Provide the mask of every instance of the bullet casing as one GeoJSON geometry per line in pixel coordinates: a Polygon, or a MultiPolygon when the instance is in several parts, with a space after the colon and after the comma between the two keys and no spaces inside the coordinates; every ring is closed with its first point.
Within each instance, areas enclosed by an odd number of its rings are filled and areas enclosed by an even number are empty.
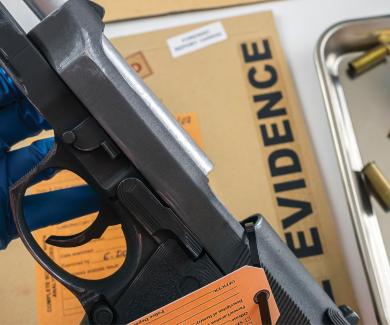
{"type": "Polygon", "coordinates": [[[371,163],[367,164],[363,170],[363,173],[368,181],[372,190],[373,190],[374,194],[378,201],[384,209],[386,211],[390,211],[390,183],[389,181],[374,162],[369,162],[371,163]]]}
{"type": "Polygon", "coordinates": [[[386,57],[390,54],[390,51],[388,46],[384,44],[381,44],[366,52],[360,56],[349,63],[349,74],[353,77],[360,75],[381,63],[386,61],[386,57]]]}

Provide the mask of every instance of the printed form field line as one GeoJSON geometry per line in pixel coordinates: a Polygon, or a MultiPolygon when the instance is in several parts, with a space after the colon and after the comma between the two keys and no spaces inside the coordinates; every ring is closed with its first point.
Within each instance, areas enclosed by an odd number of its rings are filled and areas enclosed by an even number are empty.
{"type": "MultiPolygon", "coordinates": [[[[223,296],[227,293],[237,288],[238,287],[236,287],[228,290],[223,293],[212,298],[186,311],[181,313],[182,314],[177,315],[173,318],[168,320],[161,324],[170,324],[170,322],[187,313],[213,300],[214,300],[219,297],[223,296]]],[[[187,320],[191,318],[192,318],[200,313],[213,307],[239,294],[239,292],[238,292],[233,295],[207,308],[202,311],[197,313],[186,319],[187,320]]]]}
{"type": "MultiPolygon", "coordinates": [[[[198,315],[218,305],[240,294],[238,292],[233,295],[207,308],[193,315],[192,315],[188,318],[176,324],[178,325],[182,324],[192,318],[193,318],[198,315]]],[[[164,324],[166,324],[165,322],[164,324]]]]}
{"type": "MultiPolygon", "coordinates": [[[[149,322],[151,323],[161,319],[170,314],[181,309],[186,306],[193,303],[198,300],[199,300],[204,297],[213,293],[214,293],[215,289],[212,290],[197,298],[192,300],[187,303],[182,305],[175,309],[167,313],[162,316],[152,320],[152,321],[149,322]]],[[[226,294],[228,292],[237,288],[237,286],[233,287],[228,290],[223,291],[222,293],[188,310],[179,315],[179,316],[184,314],[196,308],[221,296],[222,295],[226,294]]],[[[172,319],[174,319],[178,317],[177,315],[176,317],[172,319]]],[[[163,323],[164,324],[167,322],[163,323]]]]}

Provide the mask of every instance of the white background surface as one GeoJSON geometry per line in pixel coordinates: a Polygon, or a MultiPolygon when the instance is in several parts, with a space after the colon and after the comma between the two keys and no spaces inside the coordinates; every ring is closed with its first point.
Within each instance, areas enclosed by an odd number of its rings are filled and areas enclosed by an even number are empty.
{"type": "MultiPolygon", "coordinates": [[[[328,124],[319,83],[314,64],[314,52],[316,44],[323,32],[333,24],[344,20],[370,16],[390,14],[390,0],[286,0],[248,6],[218,10],[184,14],[111,24],[106,29],[107,37],[114,37],[139,33],[181,25],[251,13],[258,11],[272,10],[275,17],[283,48],[292,72],[320,165],[335,214],[340,224],[344,226],[349,224],[349,212],[344,194],[334,149],[328,124]]],[[[368,289],[365,283],[363,271],[358,258],[356,246],[351,240],[353,235],[350,227],[344,228],[346,232],[343,237],[344,247],[348,257],[349,266],[365,324],[375,324],[375,319],[372,307],[367,301],[368,289]]],[[[0,0],[8,7],[15,10],[24,22],[30,23],[21,6],[21,0],[0,0]]]]}

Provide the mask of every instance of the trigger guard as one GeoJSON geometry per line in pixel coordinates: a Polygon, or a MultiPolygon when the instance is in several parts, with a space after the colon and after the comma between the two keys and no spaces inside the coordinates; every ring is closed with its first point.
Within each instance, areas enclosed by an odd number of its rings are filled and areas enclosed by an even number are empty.
{"type": "Polygon", "coordinates": [[[68,236],[50,236],[46,241],[46,243],[53,246],[66,248],[77,247],[84,245],[95,239],[99,239],[110,226],[117,225],[119,222],[115,220],[115,218],[110,217],[109,213],[107,213],[105,207],[103,206],[96,219],[88,228],[76,234],[68,236]]]}
{"type": "Polygon", "coordinates": [[[82,171],[76,172],[73,167],[77,166],[76,162],[72,161],[61,144],[56,143],[45,158],[33,169],[10,188],[10,203],[16,228],[22,241],[30,253],[34,258],[46,271],[74,294],[82,304],[87,314],[89,315],[94,304],[103,299],[114,306],[113,300],[124,289],[133,278],[141,259],[141,238],[131,220],[128,216],[122,217],[120,214],[113,211],[118,217],[119,223],[121,223],[124,236],[126,240],[127,252],[125,260],[121,268],[114,274],[104,279],[98,280],[88,280],[79,278],[62,269],[53,261],[39,245],[32,235],[25,218],[23,210],[23,198],[28,187],[39,173],[48,168],[56,168],[70,170],[82,177],[82,171]]]}

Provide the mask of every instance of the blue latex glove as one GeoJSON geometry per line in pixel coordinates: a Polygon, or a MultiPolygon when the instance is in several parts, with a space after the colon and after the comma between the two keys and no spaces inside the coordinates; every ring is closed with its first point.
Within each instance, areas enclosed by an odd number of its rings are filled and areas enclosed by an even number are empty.
{"type": "MultiPolygon", "coordinates": [[[[15,151],[9,152],[10,147],[21,140],[35,135],[44,129],[51,129],[48,124],[17,88],[4,70],[0,68],[0,249],[5,249],[10,241],[18,236],[13,219],[9,199],[9,187],[28,172],[44,158],[53,145],[53,139],[48,139],[35,142],[31,146],[15,151]]],[[[24,197],[24,209],[27,222],[32,230],[59,223],[97,211],[100,206],[96,195],[88,186],[82,186],[69,189],[24,197]]],[[[40,175],[39,181],[53,176],[53,171],[49,170],[40,175]]]]}

